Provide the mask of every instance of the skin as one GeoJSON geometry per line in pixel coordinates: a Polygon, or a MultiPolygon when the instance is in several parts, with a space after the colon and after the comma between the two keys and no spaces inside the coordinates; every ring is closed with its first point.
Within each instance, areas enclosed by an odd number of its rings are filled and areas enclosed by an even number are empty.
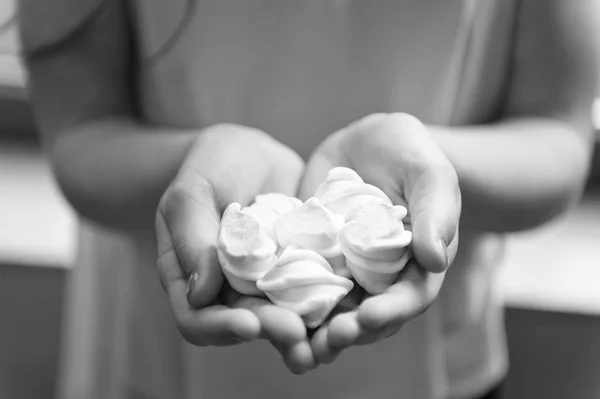
{"type": "Polygon", "coordinates": [[[403,324],[426,310],[439,294],[447,268],[455,258],[458,241],[458,226],[469,235],[485,232],[512,232],[536,227],[562,214],[577,202],[583,190],[588,172],[593,140],[593,130],[590,119],[590,105],[595,93],[600,59],[597,26],[597,3],[590,1],[550,1],[546,2],[524,1],[521,7],[511,84],[501,119],[496,123],[478,126],[445,127],[439,126],[409,127],[404,115],[372,115],[335,133],[316,150],[308,164],[301,192],[307,196],[325,176],[328,169],[334,166],[351,166],[369,182],[379,186],[397,203],[408,204],[414,233],[415,261],[408,265],[396,283],[381,295],[365,299],[355,310],[337,315],[313,336],[312,345],[317,362],[330,363],[345,349],[378,341],[398,332],[403,324]],[[436,245],[441,240],[445,249],[445,258],[436,245]]]}
{"type": "Polygon", "coordinates": [[[295,152],[259,130],[233,125],[213,126],[203,130],[186,130],[146,125],[136,117],[132,89],[128,84],[131,47],[129,27],[122,1],[106,1],[93,19],[77,30],[77,35],[57,38],[55,42],[35,39],[35,22],[28,23],[27,18],[34,18],[35,2],[24,2],[20,11],[26,63],[30,74],[31,99],[39,122],[44,146],[50,157],[55,175],[66,197],[79,214],[100,224],[138,234],[156,230],[158,249],[157,272],[169,299],[178,328],[187,341],[199,346],[220,346],[267,338],[282,355],[287,366],[292,372],[302,372],[315,366],[302,320],[291,312],[276,307],[263,300],[236,295],[223,285],[223,277],[213,251],[216,244],[217,222],[227,204],[234,201],[247,205],[255,195],[275,191],[294,195],[302,174],[304,163],[295,152]],[[234,177],[247,183],[242,185],[227,185],[234,177]]]}
{"type": "Polygon", "coordinates": [[[407,204],[411,218],[414,258],[402,271],[396,283],[380,295],[368,296],[356,308],[336,315],[315,333],[310,342],[318,362],[327,363],[333,361],[342,350],[351,346],[373,343],[398,332],[402,324],[425,311],[437,296],[443,282],[446,270],[455,258],[458,246],[458,228],[461,211],[461,196],[458,179],[455,169],[420,121],[408,114],[375,114],[364,118],[333,134],[319,146],[309,161],[300,192],[304,197],[308,197],[333,166],[344,166],[354,169],[366,181],[379,187],[397,204],[407,204]]]}
{"type": "Polygon", "coordinates": [[[138,118],[130,78],[133,52],[129,23],[120,1],[107,0],[94,17],[67,32],[59,32],[53,37],[36,38],[36,0],[20,1],[25,58],[30,75],[32,100],[45,144],[58,181],[71,204],[81,215],[104,225],[130,231],[156,231],[159,250],[158,274],[171,302],[176,321],[184,338],[196,345],[230,345],[261,338],[269,339],[293,372],[303,373],[321,363],[333,361],[342,349],[379,340],[397,332],[404,323],[426,310],[438,294],[446,270],[456,254],[459,221],[462,231],[515,231],[534,227],[564,212],[576,202],[582,191],[590,160],[592,137],[589,109],[595,91],[598,66],[597,20],[593,1],[523,0],[516,39],[512,79],[501,120],[485,126],[426,126],[427,135],[401,128],[396,114],[369,116],[333,134],[315,151],[307,166],[300,193],[308,192],[332,164],[354,166],[366,179],[378,183],[396,201],[408,201],[415,234],[416,261],[407,267],[397,283],[382,295],[365,299],[355,310],[335,316],[308,341],[305,330],[295,316],[259,300],[237,296],[225,287],[214,254],[217,220],[228,201],[246,203],[260,192],[277,191],[293,194],[302,177],[302,163],[294,152],[263,133],[237,125],[221,125],[203,130],[187,130],[148,125],[138,118]],[[235,189],[226,186],[236,165],[256,178],[235,189]],[[370,154],[376,153],[383,162],[364,165],[370,154]],[[248,151],[250,141],[257,143],[253,151],[248,151]],[[282,318],[288,318],[290,323],[277,323],[282,318]],[[267,158],[279,161],[265,165],[267,158]],[[204,226],[199,232],[192,226],[204,226]]]}

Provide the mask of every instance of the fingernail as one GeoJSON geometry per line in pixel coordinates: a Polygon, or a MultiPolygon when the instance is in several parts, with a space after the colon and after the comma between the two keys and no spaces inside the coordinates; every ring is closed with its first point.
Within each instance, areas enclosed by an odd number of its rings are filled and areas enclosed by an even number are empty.
{"type": "Polygon", "coordinates": [[[188,279],[186,295],[187,295],[188,299],[195,287],[198,282],[199,278],[199,274],[195,272],[190,275],[188,279]]]}
{"type": "Polygon", "coordinates": [[[439,239],[438,242],[442,250],[443,256],[444,254],[445,268],[447,268],[449,267],[449,262],[448,251],[447,246],[443,239],[439,239]]]}

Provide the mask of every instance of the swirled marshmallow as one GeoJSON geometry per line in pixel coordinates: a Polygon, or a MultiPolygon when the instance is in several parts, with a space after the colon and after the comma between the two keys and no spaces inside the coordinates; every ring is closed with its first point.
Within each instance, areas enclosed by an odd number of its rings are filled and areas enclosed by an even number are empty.
{"type": "Polygon", "coordinates": [[[326,258],[337,273],[343,275],[348,275],[339,243],[338,236],[345,222],[343,216],[334,214],[322,205],[317,198],[311,197],[302,206],[280,217],[275,224],[275,231],[279,244],[283,248],[292,245],[305,249],[311,249],[326,258]]]}
{"type": "Polygon", "coordinates": [[[254,216],[243,211],[238,203],[232,203],[225,211],[220,226],[217,243],[218,256],[223,273],[232,287],[240,293],[248,295],[261,295],[260,291],[256,286],[256,281],[264,275],[276,262],[276,244],[267,234],[265,230],[254,216]]]}
{"type": "Polygon", "coordinates": [[[412,233],[404,229],[402,221],[408,211],[402,206],[393,206],[386,204],[373,204],[364,207],[345,225],[340,234],[340,241],[342,250],[346,258],[346,265],[354,279],[368,292],[372,294],[380,294],[396,281],[399,273],[405,266],[411,256],[410,246],[412,239],[412,233]]]}
{"type": "Polygon", "coordinates": [[[336,167],[329,171],[325,181],[320,184],[316,191],[315,196],[326,207],[333,212],[344,216],[347,221],[351,219],[361,208],[367,205],[376,203],[393,205],[388,196],[380,189],[372,185],[365,183],[361,177],[353,170],[345,167],[336,167]]]}
{"type": "Polygon", "coordinates": [[[275,266],[266,273],[256,284],[259,289],[264,292],[273,303],[296,313],[302,317],[307,327],[314,328],[322,324],[332,310],[338,303],[353,287],[353,283],[349,279],[336,275],[326,259],[313,251],[290,246],[285,249],[275,266]]]}
{"type": "Polygon", "coordinates": [[[255,199],[253,204],[248,207],[243,208],[242,211],[255,217],[270,237],[275,241],[277,241],[274,228],[276,220],[280,216],[300,207],[302,205],[302,201],[297,198],[278,193],[259,194],[255,199]]]}

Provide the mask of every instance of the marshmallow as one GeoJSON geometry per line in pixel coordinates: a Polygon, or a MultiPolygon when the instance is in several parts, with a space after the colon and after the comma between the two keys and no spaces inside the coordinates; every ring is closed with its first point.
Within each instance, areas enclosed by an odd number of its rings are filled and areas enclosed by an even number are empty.
{"type": "Polygon", "coordinates": [[[311,197],[302,206],[280,217],[275,224],[275,232],[279,243],[282,248],[292,245],[305,249],[311,249],[326,258],[337,273],[345,276],[349,275],[345,267],[345,261],[339,244],[338,235],[345,222],[343,216],[334,214],[322,205],[317,198],[311,197]]]}
{"type": "Polygon", "coordinates": [[[256,286],[256,281],[262,277],[276,262],[276,244],[267,234],[264,228],[259,222],[256,217],[243,211],[238,203],[232,203],[225,211],[219,228],[217,243],[218,257],[224,274],[231,286],[240,293],[248,295],[261,295],[260,291],[256,286]]]}
{"type": "Polygon", "coordinates": [[[386,204],[372,204],[364,207],[343,228],[339,237],[342,250],[346,258],[346,266],[358,284],[371,294],[380,294],[397,280],[399,273],[405,266],[412,255],[409,245],[412,240],[412,233],[404,229],[402,220],[407,214],[407,210],[402,206],[393,206],[386,204]]]}
{"type": "Polygon", "coordinates": [[[307,327],[315,328],[322,324],[329,314],[342,298],[348,294],[353,287],[353,283],[348,279],[335,274],[325,258],[313,251],[289,246],[284,251],[274,267],[255,283],[259,289],[264,292],[271,301],[278,306],[291,310],[302,317],[307,327]]]}
{"type": "Polygon", "coordinates": [[[316,191],[315,196],[326,207],[333,212],[344,216],[346,221],[350,220],[362,207],[375,203],[393,205],[388,196],[380,189],[372,185],[365,183],[357,173],[351,169],[343,167],[337,167],[330,170],[324,182],[320,184],[316,191]]]}
{"type": "Polygon", "coordinates": [[[256,196],[254,203],[248,207],[242,209],[242,211],[255,217],[259,223],[265,230],[271,239],[277,242],[274,226],[278,217],[298,208],[302,205],[302,201],[297,198],[278,193],[269,193],[256,196]]]}

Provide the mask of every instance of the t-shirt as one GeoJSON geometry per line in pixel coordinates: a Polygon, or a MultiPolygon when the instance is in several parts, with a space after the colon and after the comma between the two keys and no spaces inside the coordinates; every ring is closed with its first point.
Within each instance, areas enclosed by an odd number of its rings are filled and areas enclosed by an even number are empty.
{"type": "MultiPolygon", "coordinates": [[[[138,56],[136,73],[141,114],[146,123],[196,129],[225,121],[259,128],[308,157],[321,140],[349,123],[373,112],[408,112],[431,124],[471,124],[492,122],[501,106],[509,66],[516,6],[514,1],[434,0],[139,0],[130,2],[138,56]]],[[[376,398],[469,398],[479,396],[502,379],[508,369],[501,303],[496,294],[493,276],[502,251],[502,240],[498,235],[461,233],[459,255],[448,273],[439,298],[427,312],[406,324],[399,334],[375,344],[346,350],[336,362],[300,377],[289,374],[276,353],[265,341],[228,348],[195,348],[181,340],[155,272],[156,250],[151,235],[127,236],[81,222],[80,253],[70,286],[60,394],[67,398],[325,398],[329,399],[376,398]]]]}

